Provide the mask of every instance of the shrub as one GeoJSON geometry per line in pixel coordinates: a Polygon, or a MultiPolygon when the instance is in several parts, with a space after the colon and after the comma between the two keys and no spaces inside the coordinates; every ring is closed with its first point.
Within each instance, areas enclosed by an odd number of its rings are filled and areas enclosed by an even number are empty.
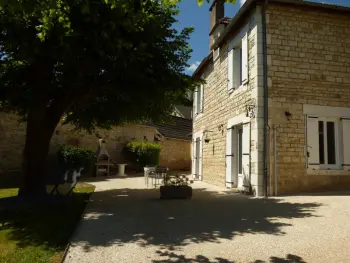
{"type": "Polygon", "coordinates": [[[96,161],[96,155],[92,150],[74,146],[63,146],[59,152],[58,150],[58,158],[60,165],[64,167],[64,169],[72,169],[70,170],[77,169],[83,167],[88,171],[95,165],[96,161]]]}
{"type": "Polygon", "coordinates": [[[150,142],[146,142],[132,141],[127,144],[125,148],[126,148],[126,154],[128,158],[131,162],[135,163],[143,167],[147,165],[159,165],[160,155],[161,148],[159,144],[150,142]]]}

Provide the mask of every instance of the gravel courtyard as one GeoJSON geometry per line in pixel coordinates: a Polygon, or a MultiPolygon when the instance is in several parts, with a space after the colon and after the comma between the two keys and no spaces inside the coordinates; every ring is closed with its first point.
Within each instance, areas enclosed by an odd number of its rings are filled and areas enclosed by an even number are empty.
{"type": "Polygon", "coordinates": [[[233,193],[227,190],[201,182],[194,182],[194,195],[192,200],[159,200],[159,190],[145,188],[143,178],[115,178],[93,183],[96,187],[96,191],[92,196],[92,201],[87,207],[85,216],[77,230],[64,263],[83,263],[88,262],[105,263],[114,262],[119,263],[144,262],[161,263],[159,262],[243,263],[247,262],[262,263],[322,262],[333,263],[350,262],[350,193],[294,196],[264,199],[253,198],[233,193]]]}

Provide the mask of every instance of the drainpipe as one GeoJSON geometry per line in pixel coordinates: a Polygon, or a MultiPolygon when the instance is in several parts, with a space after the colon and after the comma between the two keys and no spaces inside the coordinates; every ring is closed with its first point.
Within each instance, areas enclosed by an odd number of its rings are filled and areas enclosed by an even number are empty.
{"type": "Polygon", "coordinates": [[[274,157],[274,188],[275,196],[279,195],[278,194],[278,189],[277,172],[277,148],[277,129],[275,125],[274,126],[274,157]]]}
{"type": "Polygon", "coordinates": [[[267,192],[268,184],[268,88],[267,83],[268,85],[267,72],[267,54],[266,49],[267,51],[266,38],[266,5],[268,4],[268,0],[265,0],[265,2],[262,7],[262,20],[263,54],[263,79],[264,101],[264,141],[263,139],[264,145],[263,149],[264,153],[264,175],[263,179],[264,187],[264,195],[266,199],[268,196],[268,190],[267,192]]]}

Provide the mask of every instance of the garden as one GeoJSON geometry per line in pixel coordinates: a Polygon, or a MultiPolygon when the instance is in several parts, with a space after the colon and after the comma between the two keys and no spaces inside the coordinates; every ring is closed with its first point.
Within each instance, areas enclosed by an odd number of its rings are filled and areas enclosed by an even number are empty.
{"type": "Polygon", "coordinates": [[[6,188],[0,189],[0,262],[15,263],[48,262],[52,263],[61,262],[63,255],[71,237],[79,221],[91,194],[93,193],[95,186],[79,182],[79,177],[73,189],[68,177],[66,180],[57,181],[56,175],[60,177],[64,177],[63,171],[67,170],[73,172],[82,166],[87,171],[91,170],[95,161],[95,154],[90,150],[82,148],[69,146],[63,148],[56,154],[57,160],[55,169],[57,174],[47,180],[54,184],[46,184],[46,196],[40,199],[24,199],[18,195],[19,188],[6,188]],[[53,196],[52,190],[57,182],[58,192],[53,196]]]}

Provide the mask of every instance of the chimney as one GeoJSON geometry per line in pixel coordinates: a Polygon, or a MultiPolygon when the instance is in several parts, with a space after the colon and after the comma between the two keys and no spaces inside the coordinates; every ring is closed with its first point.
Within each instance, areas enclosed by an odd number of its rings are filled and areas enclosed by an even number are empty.
{"type": "Polygon", "coordinates": [[[210,12],[210,34],[209,32],[210,40],[210,49],[211,51],[211,47],[214,43],[218,36],[217,31],[221,31],[220,22],[224,17],[224,6],[225,0],[214,0],[209,10],[210,12]]]}

